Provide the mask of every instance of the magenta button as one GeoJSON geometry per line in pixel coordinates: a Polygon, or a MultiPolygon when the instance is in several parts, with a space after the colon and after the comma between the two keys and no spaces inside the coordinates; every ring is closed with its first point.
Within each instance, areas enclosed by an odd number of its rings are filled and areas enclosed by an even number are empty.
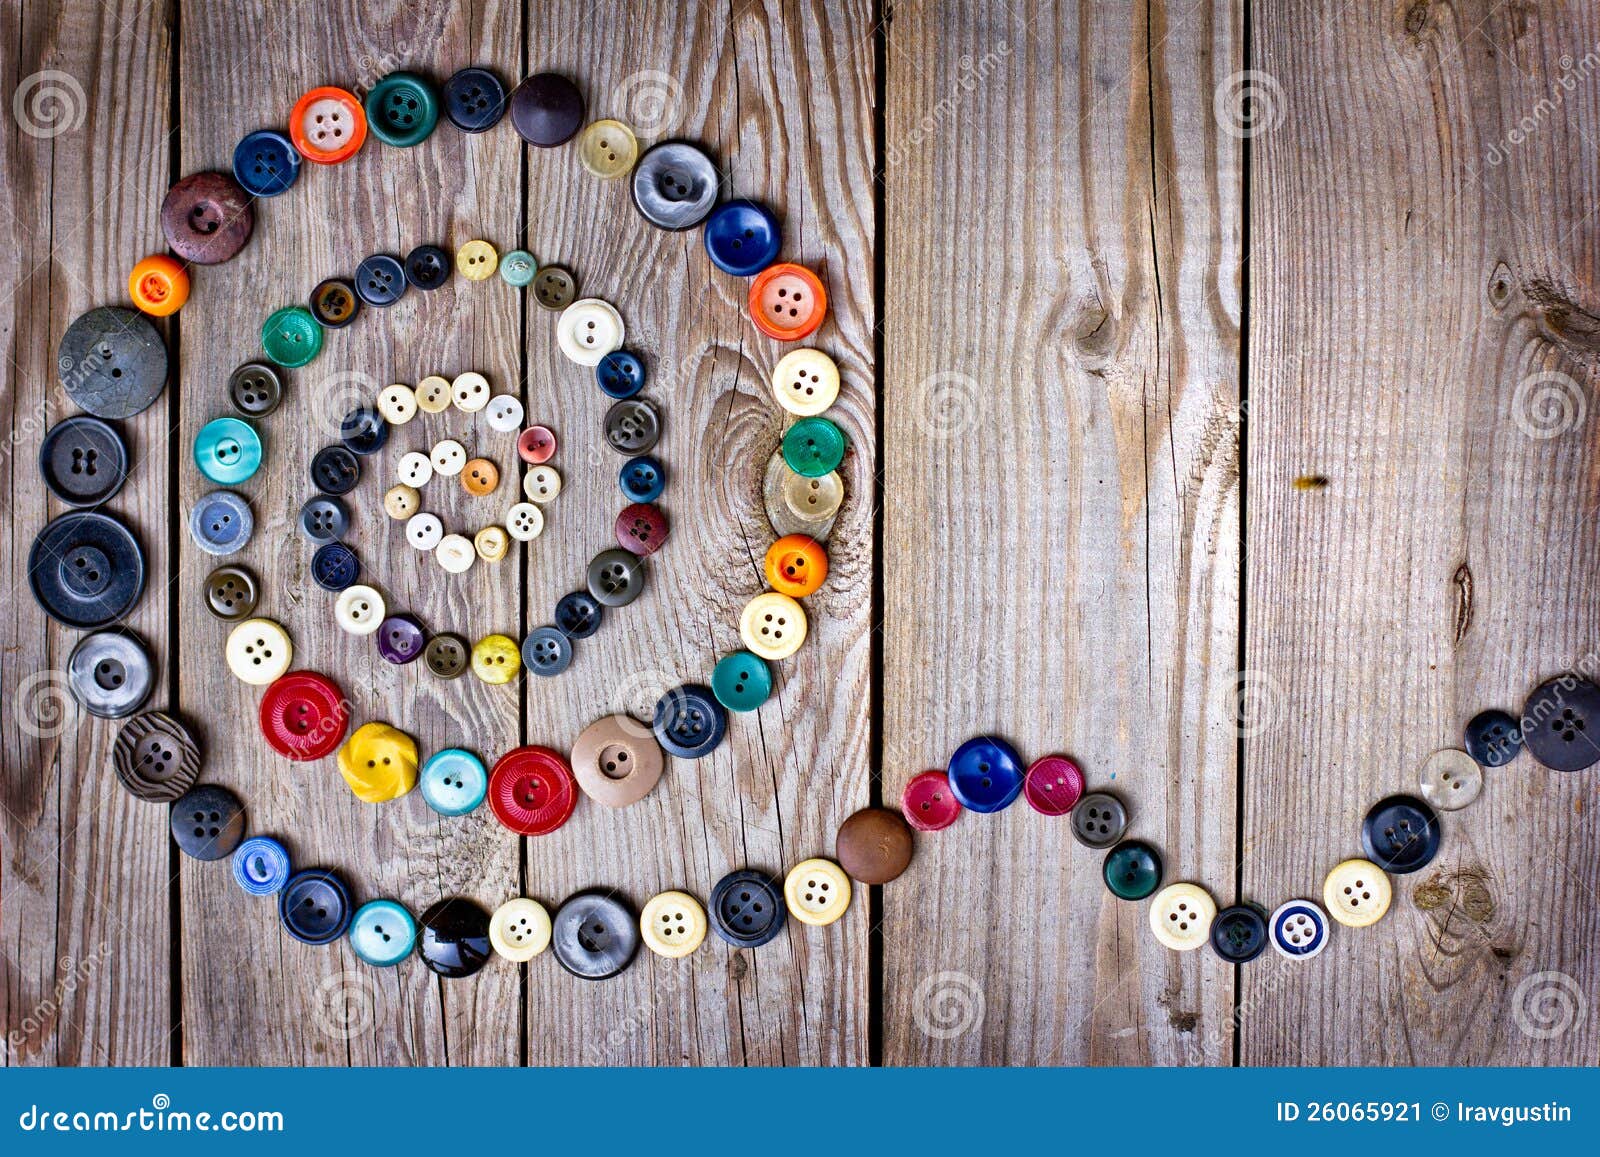
{"type": "Polygon", "coordinates": [[[1083,773],[1073,761],[1062,755],[1049,755],[1039,759],[1028,768],[1024,784],[1024,796],[1033,809],[1045,815],[1062,816],[1070,812],[1083,794],[1085,783],[1083,773]]]}

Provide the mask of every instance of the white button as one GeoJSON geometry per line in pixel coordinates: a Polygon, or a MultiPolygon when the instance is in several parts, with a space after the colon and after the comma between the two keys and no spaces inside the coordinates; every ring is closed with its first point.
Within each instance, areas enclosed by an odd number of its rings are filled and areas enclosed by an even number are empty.
{"type": "Polygon", "coordinates": [[[604,356],[622,345],[625,329],[620,315],[610,304],[598,299],[591,298],[580,300],[567,307],[558,318],[556,330],[558,347],[569,360],[584,366],[596,366],[604,356]]]}
{"type": "Polygon", "coordinates": [[[229,634],[225,648],[225,659],[232,673],[247,685],[260,686],[273,682],[288,670],[294,652],[289,637],[280,625],[268,619],[256,618],[239,623],[229,634]]]}
{"type": "Polygon", "coordinates": [[[531,541],[540,535],[544,527],[544,517],[538,507],[528,502],[520,502],[513,505],[508,512],[506,525],[511,537],[519,541],[531,541]]]}
{"type": "Polygon", "coordinates": [[[681,891],[669,891],[657,895],[647,902],[640,914],[640,928],[644,942],[654,953],[667,958],[681,958],[691,954],[706,940],[707,920],[703,907],[691,896],[681,891]]]}
{"type": "Polygon", "coordinates": [[[440,375],[430,375],[417,385],[416,394],[418,406],[426,413],[441,413],[450,406],[450,383],[440,375]]]}
{"type": "Polygon", "coordinates": [[[524,407],[518,398],[509,394],[500,394],[491,398],[488,404],[486,416],[491,429],[497,432],[505,433],[517,430],[522,424],[525,414],[524,407]]]}
{"type": "Polygon", "coordinates": [[[433,477],[434,469],[429,457],[419,452],[413,451],[403,455],[399,461],[399,478],[405,484],[417,488],[424,486],[433,477]]]}
{"type": "Polygon", "coordinates": [[[469,371],[456,376],[451,387],[451,397],[455,406],[464,412],[472,413],[481,410],[488,404],[490,397],[490,387],[486,378],[480,373],[469,371]]]}
{"type": "Polygon", "coordinates": [[[800,862],[787,874],[784,886],[786,906],[796,919],[808,925],[821,926],[831,924],[842,916],[849,906],[852,892],[849,878],[836,864],[825,859],[815,858],[800,862]]]}
{"type": "Polygon", "coordinates": [[[552,467],[541,465],[530,470],[524,478],[523,487],[526,496],[535,503],[549,503],[561,492],[562,481],[558,472],[552,467]]]}
{"type": "Polygon", "coordinates": [[[550,917],[543,905],[529,898],[519,897],[506,902],[497,909],[491,918],[489,933],[491,945],[501,957],[518,963],[527,961],[543,952],[550,943],[552,926],[550,917]]]}
{"type": "Polygon", "coordinates": [[[1309,900],[1293,899],[1279,906],[1268,920],[1269,934],[1276,950],[1283,956],[1290,959],[1307,959],[1318,954],[1326,947],[1330,932],[1327,917],[1321,907],[1309,900]]]}
{"type": "Polygon", "coordinates": [[[789,657],[799,649],[807,634],[807,620],[801,605],[791,597],[775,592],[767,592],[750,601],[741,614],[739,631],[746,648],[763,658],[776,661],[789,657]]]}
{"type": "Polygon", "coordinates": [[[1349,859],[1335,866],[1326,878],[1323,891],[1324,904],[1335,919],[1350,927],[1364,927],[1377,922],[1388,911],[1392,898],[1392,889],[1388,877],[1374,864],[1364,859],[1349,859]]]}
{"type": "Polygon", "coordinates": [[[772,390],[777,401],[785,410],[798,416],[814,416],[822,413],[834,403],[839,393],[840,379],[836,363],[824,353],[813,349],[797,349],[784,356],[773,369],[772,390]]]}
{"type": "Polygon", "coordinates": [[[1165,947],[1179,952],[1194,950],[1207,943],[1211,926],[1217,912],[1215,901],[1205,890],[1192,883],[1180,882],[1168,886],[1155,895],[1149,913],[1150,926],[1157,940],[1165,947]]]}
{"type": "Polygon", "coordinates": [[[409,386],[397,383],[384,388],[378,395],[378,408],[385,421],[392,425],[402,425],[410,421],[417,411],[418,405],[416,392],[409,386]]]}
{"type": "Polygon", "coordinates": [[[378,630],[385,616],[386,608],[384,600],[378,592],[370,586],[354,585],[339,593],[335,603],[335,618],[339,627],[347,633],[360,636],[372,634],[378,630]]]}
{"type": "Polygon", "coordinates": [[[1483,788],[1484,780],[1482,767],[1464,750],[1447,748],[1435,752],[1424,762],[1420,776],[1421,794],[1426,801],[1439,810],[1452,811],[1466,807],[1477,799],[1483,788]]]}
{"type": "Polygon", "coordinates": [[[477,557],[477,552],[471,541],[459,533],[445,536],[439,541],[435,550],[435,557],[441,567],[449,573],[456,574],[464,573],[472,567],[477,557]]]}
{"type": "Polygon", "coordinates": [[[435,515],[429,512],[419,512],[407,520],[405,530],[407,542],[418,550],[431,551],[436,548],[444,536],[442,521],[435,515]]]}
{"type": "Polygon", "coordinates": [[[458,475],[464,467],[467,460],[467,456],[463,446],[453,439],[445,439],[434,445],[430,453],[430,461],[436,473],[447,478],[458,475]]]}

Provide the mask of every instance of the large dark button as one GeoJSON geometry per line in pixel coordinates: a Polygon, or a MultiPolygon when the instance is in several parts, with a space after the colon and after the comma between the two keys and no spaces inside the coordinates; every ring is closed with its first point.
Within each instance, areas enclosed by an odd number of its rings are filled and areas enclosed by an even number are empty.
{"type": "Polygon", "coordinates": [[[259,593],[255,578],[249,571],[237,566],[227,565],[212,571],[206,579],[204,591],[207,608],[214,616],[226,622],[238,622],[248,618],[257,606],[259,593]]]}
{"type": "Polygon", "coordinates": [[[537,675],[548,677],[559,675],[570,667],[574,654],[571,638],[555,626],[541,626],[530,632],[523,642],[521,652],[524,665],[537,675]]]}
{"type": "Polygon", "coordinates": [[[752,276],[776,261],[781,245],[781,229],[775,215],[766,207],[747,200],[737,199],[723,204],[707,219],[703,233],[704,246],[713,264],[723,271],[736,276],[752,276]]]}
{"type": "Polygon", "coordinates": [[[616,451],[630,456],[646,453],[656,445],[660,436],[660,416],[654,405],[643,399],[631,398],[618,402],[609,408],[605,417],[604,426],[607,443],[616,451]]]}
{"type": "Polygon", "coordinates": [[[638,598],[644,588],[646,562],[630,552],[617,547],[599,553],[588,566],[587,583],[590,594],[604,606],[625,606],[638,598]]]}
{"type": "Polygon", "coordinates": [[[982,813],[997,812],[1016,800],[1024,785],[1025,772],[1020,756],[1006,741],[993,736],[979,736],[965,742],[959,746],[948,763],[947,776],[951,790],[959,803],[969,810],[982,813]]]}
{"type": "Polygon", "coordinates": [[[283,393],[283,380],[277,368],[265,362],[248,362],[235,369],[229,379],[229,396],[234,408],[247,417],[258,418],[267,416],[274,412],[281,402],[283,393]]]}
{"type": "Polygon", "coordinates": [[[665,230],[685,230],[701,223],[710,214],[719,193],[720,175],[716,165],[704,151],[685,141],[670,141],[655,145],[642,155],[634,169],[631,182],[632,199],[639,213],[652,225],[665,230]]]}
{"type": "Polygon", "coordinates": [[[1154,893],[1160,884],[1162,876],[1162,861],[1156,849],[1144,841],[1128,840],[1117,845],[1108,852],[1103,863],[1103,879],[1109,890],[1121,900],[1142,900],[1154,893]]]}
{"type": "Polygon", "coordinates": [[[363,404],[345,414],[341,421],[340,437],[345,447],[357,455],[369,456],[382,450],[388,441],[389,433],[388,423],[373,405],[363,404]]]}
{"type": "Polygon", "coordinates": [[[266,198],[282,194],[294,185],[300,173],[301,156],[288,137],[277,130],[261,130],[249,134],[240,141],[234,152],[232,167],[235,180],[251,196],[266,198]]]}
{"type": "Polygon", "coordinates": [[[349,512],[347,507],[340,499],[324,495],[318,495],[304,503],[300,512],[300,522],[302,531],[308,540],[315,544],[327,544],[340,539],[349,527],[349,512]]]}
{"type": "Polygon", "coordinates": [[[637,918],[629,908],[613,896],[596,892],[585,892],[569,897],[557,911],[552,922],[551,944],[556,960],[569,972],[582,979],[601,980],[618,975],[630,964],[637,952],[640,940],[637,918]]]}
{"type": "Polygon", "coordinates": [[[423,291],[436,290],[445,284],[449,278],[453,267],[449,254],[438,245],[422,244],[413,249],[407,256],[405,262],[405,273],[410,284],[423,291]]]}
{"type": "Polygon", "coordinates": [[[449,78],[443,87],[443,102],[447,117],[457,128],[470,133],[481,133],[493,127],[504,116],[506,101],[504,85],[493,73],[481,68],[469,67],[458,71],[449,78]]]}
{"type": "Polygon", "coordinates": [[[408,288],[404,269],[399,259],[387,254],[376,254],[366,258],[358,265],[355,276],[356,293],[365,304],[377,307],[386,307],[398,301],[408,288]]]}
{"type": "Polygon", "coordinates": [[[141,595],[145,581],[145,558],[130,529],[107,514],[86,511],[63,514],[48,524],[35,538],[29,556],[29,583],[36,600],[51,617],[70,627],[88,629],[106,626],[127,614],[141,595]]]}
{"type": "Polygon", "coordinates": [[[1127,811],[1120,799],[1106,792],[1092,792],[1082,797],[1069,816],[1074,837],[1081,844],[1093,849],[1105,849],[1121,839],[1128,825],[1127,811]]]}
{"type": "Polygon", "coordinates": [[[1600,759],[1600,687],[1575,674],[1563,674],[1547,681],[1534,690],[1524,705],[1520,725],[1523,741],[1531,754],[1541,763],[1553,770],[1565,772],[1587,769],[1600,759]]]}
{"type": "Polygon", "coordinates": [[[590,637],[599,629],[603,616],[603,605],[587,591],[574,591],[562,597],[557,603],[554,614],[556,626],[570,638],[583,639],[590,637]]]}
{"type": "Polygon", "coordinates": [[[234,492],[218,490],[204,495],[191,510],[189,528],[193,541],[205,553],[220,556],[235,553],[247,544],[253,533],[253,514],[242,496],[234,492]]]}
{"type": "Polygon", "coordinates": [[[352,903],[348,887],[340,876],[329,869],[314,868],[300,871],[290,878],[279,894],[279,915],[282,926],[294,938],[310,945],[324,945],[336,940],[346,931],[352,911],[352,903]]]}
{"type": "Polygon", "coordinates": [[[138,798],[156,803],[179,799],[194,783],[200,771],[200,753],[195,741],[187,729],[173,717],[159,712],[146,712],[130,719],[120,730],[113,744],[112,755],[113,767],[123,787],[138,798]]]}
{"type": "Polygon", "coordinates": [[[490,914],[472,900],[461,897],[450,897],[435,902],[422,913],[419,922],[421,927],[420,954],[428,968],[445,978],[462,978],[475,974],[487,963],[492,951],[489,935],[490,914]]]}
{"type": "Polygon", "coordinates": [[[1213,920],[1210,935],[1212,947],[1226,963],[1241,964],[1254,960],[1264,951],[1268,941],[1267,923],[1263,913],[1253,905],[1243,904],[1224,908],[1213,920]]]}
{"type": "Polygon", "coordinates": [[[1493,768],[1509,764],[1523,748],[1523,741],[1519,721],[1507,712],[1499,709],[1490,709],[1479,713],[1468,722],[1464,730],[1464,746],[1468,754],[1482,766],[1493,768]]]}
{"type": "Polygon", "coordinates": [[[458,635],[448,633],[435,636],[429,640],[424,651],[424,662],[431,674],[440,679],[453,679],[463,674],[470,664],[470,649],[465,640],[458,635]]]}
{"type": "Polygon", "coordinates": [[[330,329],[344,328],[352,323],[360,313],[361,301],[352,282],[344,278],[335,277],[322,280],[313,290],[310,300],[310,311],[319,324],[330,329]]]}
{"type": "Polygon", "coordinates": [[[249,194],[230,176],[220,172],[201,172],[183,178],[169,189],[160,211],[161,227],[172,251],[188,262],[203,265],[219,264],[237,255],[249,240],[253,229],[253,211],[249,194]]]}
{"type": "Polygon", "coordinates": [[[1426,866],[1437,854],[1441,837],[1440,823],[1433,809],[1423,800],[1407,795],[1394,795],[1381,800],[1369,810],[1362,824],[1362,844],[1367,857],[1387,872],[1409,873],[1426,866]]]}
{"type": "Polygon", "coordinates": [[[770,942],[782,929],[787,917],[781,883],[759,871],[744,869],[735,871],[722,878],[713,888],[709,904],[713,927],[721,938],[736,947],[753,948],[770,942]]]}
{"type": "Polygon", "coordinates": [[[121,488],[127,476],[128,461],[126,445],[117,430],[101,419],[77,414],[55,424],[47,433],[40,448],[39,460],[41,473],[48,488],[54,495],[72,506],[85,507],[99,505],[114,496],[121,488]]]}
{"type": "Polygon", "coordinates": [[[67,664],[68,686],[77,702],[90,714],[102,718],[119,718],[129,715],[143,705],[154,685],[154,672],[148,653],[138,638],[127,631],[111,630],[86,635],[73,649],[67,664]]]}
{"type": "Polygon", "coordinates": [[[201,785],[193,788],[173,803],[169,821],[174,840],[185,853],[198,860],[212,861],[224,858],[231,854],[245,837],[245,808],[231,791],[216,785],[201,785]]]}
{"type": "Polygon", "coordinates": [[[697,759],[707,755],[719,745],[725,735],[727,718],[726,711],[707,687],[696,684],[686,684],[664,694],[655,705],[652,726],[655,736],[663,748],[671,754],[680,758],[697,759]]]}
{"type": "Polygon", "coordinates": [[[572,81],[558,74],[546,72],[532,75],[524,79],[513,92],[510,104],[511,117],[517,132],[529,143],[542,147],[553,147],[562,144],[574,136],[583,123],[585,108],[581,93],[572,81]]]}
{"type": "Polygon", "coordinates": [[[863,883],[884,884],[900,876],[910,864],[913,851],[913,839],[909,825],[899,812],[883,808],[865,808],[854,813],[840,826],[836,838],[836,856],[840,865],[849,876],[863,883]]]}
{"type": "Polygon", "coordinates": [[[123,419],[141,412],[153,403],[166,385],[169,353],[150,320],[134,310],[103,306],[89,311],[75,319],[66,331],[58,348],[57,366],[62,386],[79,408],[104,419],[123,419]]]}
{"type": "Polygon", "coordinates": [[[321,491],[330,495],[343,495],[354,489],[359,482],[361,473],[359,461],[354,453],[344,446],[328,446],[318,451],[311,461],[310,474],[313,484],[321,491]]]}
{"type": "Polygon", "coordinates": [[[339,542],[331,542],[319,547],[313,556],[311,569],[313,579],[320,588],[335,592],[342,591],[354,584],[360,573],[360,564],[358,558],[350,548],[339,542]]]}

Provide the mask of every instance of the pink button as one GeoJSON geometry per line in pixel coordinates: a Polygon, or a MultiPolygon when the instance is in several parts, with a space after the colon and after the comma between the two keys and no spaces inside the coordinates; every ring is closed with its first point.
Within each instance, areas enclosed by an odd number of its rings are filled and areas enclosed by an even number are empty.
{"type": "Polygon", "coordinates": [[[947,774],[944,770],[930,770],[917,775],[907,784],[902,797],[902,811],[907,822],[919,830],[928,831],[942,830],[954,823],[962,809],[949,786],[947,774]]]}
{"type": "Polygon", "coordinates": [[[550,429],[539,424],[526,429],[518,436],[517,449],[520,458],[531,464],[543,464],[549,461],[556,453],[556,437],[550,429]]]}
{"type": "Polygon", "coordinates": [[[1027,801],[1037,812],[1052,816],[1062,816],[1071,811],[1083,794],[1085,783],[1083,773],[1073,761],[1062,755],[1048,755],[1034,762],[1027,771],[1024,786],[1024,794],[1027,801]]]}

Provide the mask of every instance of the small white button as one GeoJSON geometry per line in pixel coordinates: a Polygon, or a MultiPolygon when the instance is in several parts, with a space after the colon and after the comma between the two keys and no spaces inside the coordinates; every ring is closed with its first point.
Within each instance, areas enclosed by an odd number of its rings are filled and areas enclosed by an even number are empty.
{"type": "Polygon", "coordinates": [[[417,488],[424,486],[433,477],[434,469],[429,457],[415,450],[403,455],[399,461],[398,476],[404,484],[417,488]]]}
{"type": "Polygon", "coordinates": [[[430,461],[435,473],[445,477],[452,477],[458,475],[464,467],[467,460],[467,456],[463,446],[453,439],[445,439],[434,445],[429,456],[430,461]]]}
{"type": "Polygon", "coordinates": [[[1192,951],[1207,943],[1212,923],[1217,913],[1215,901],[1204,889],[1192,883],[1181,882],[1167,886],[1154,896],[1149,913],[1150,926],[1158,942],[1174,951],[1192,951]]]}
{"type": "Polygon", "coordinates": [[[450,383],[440,375],[430,375],[417,385],[416,392],[418,407],[427,413],[441,413],[450,406],[450,383]]]}
{"type": "Polygon", "coordinates": [[[831,407],[839,395],[840,377],[836,363],[824,353],[813,349],[797,349],[784,356],[773,369],[772,390],[776,400],[787,411],[798,416],[816,416],[831,407]]]}
{"type": "Polygon", "coordinates": [[[593,367],[598,364],[605,355],[621,346],[626,332],[623,322],[615,307],[599,299],[589,298],[577,301],[566,308],[558,318],[556,332],[558,347],[568,359],[580,365],[593,367]]]}
{"type": "Polygon", "coordinates": [[[464,573],[472,567],[477,557],[477,552],[471,541],[461,534],[449,534],[439,540],[434,552],[436,559],[441,567],[449,573],[456,574],[464,573]]]}
{"type": "Polygon", "coordinates": [[[561,475],[553,468],[542,464],[530,470],[524,478],[523,490],[530,501],[542,504],[552,501],[560,492],[562,488],[561,475]]]}
{"type": "Polygon", "coordinates": [[[522,424],[525,414],[524,407],[518,398],[508,393],[492,396],[487,406],[486,415],[490,428],[497,432],[506,433],[517,430],[522,424]]]}
{"type": "Polygon", "coordinates": [[[1364,927],[1377,922],[1388,911],[1392,898],[1392,887],[1387,877],[1375,864],[1363,859],[1350,859],[1337,864],[1326,877],[1323,892],[1324,904],[1333,917],[1341,923],[1353,927],[1364,927]]]}
{"type": "Polygon", "coordinates": [[[293,656],[293,649],[288,635],[280,625],[268,619],[256,618],[239,623],[229,634],[225,648],[225,660],[233,674],[246,684],[260,686],[273,682],[288,670],[293,656]]]}
{"type": "Polygon", "coordinates": [[[389,424],[398,426],[409,422],[415,415],[418,409],[417,394],[410,386],[397,383],[386,387],[379,393],[377,402],[380,413],[389,424]]]}
{"type": "Polygon", "coordinates": [[[540,535],[544,527],[544,517],[538,507],[528,502],[520,502],[513,505],[508,512],[506,525],[511,537],[519,541],[531,541],[540,535]]]}
{"type": "Polygon", "coordinates": [[[429,512],[419,512],[407,520],[405,530],[407,541],[418,550],[431,551],[436,548],[444,536],[442,521],[435,515],[429,512]]]}
{"type": "Polygon", "coordinates": [[[456,376],[451,387],[451,397],[454,405],[461,411],[471,413],[481,410],[487,405],[490,399],[490,387],[486,378],[480,373],[469,371],[456,376]]]}
{"type": "Polygon", "coordinates": [[[535,900],[519,897],[506,902],[495,911],[489,925],[489,936],[492,947],[501,957],[514,962],[525,962],[542,953],[550,943],[552,926],[548,911],[535,900]]]}
{"type": "Polygon", "coordinates": [[[354,585],[339,593],[335,603],[335,618],[338,626],[348,634],[360,636],[372,634],[378,630],[386,613],[386,606],[383,598],[372,586],[354,585]]]}

